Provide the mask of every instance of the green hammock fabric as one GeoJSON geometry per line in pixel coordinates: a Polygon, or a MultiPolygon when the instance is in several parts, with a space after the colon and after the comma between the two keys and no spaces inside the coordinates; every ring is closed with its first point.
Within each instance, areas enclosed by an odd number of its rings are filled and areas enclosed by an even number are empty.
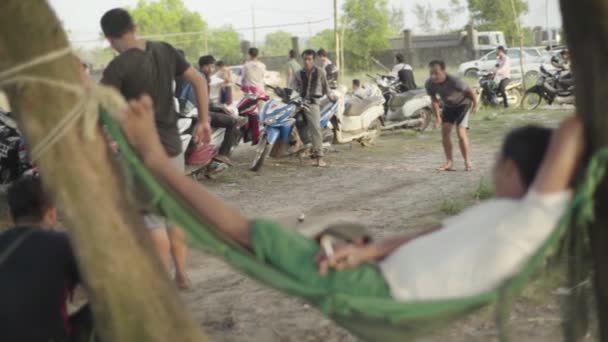
{"type": "MultiPolygon", "coordinates": [[[[472,297],[444,300],[404,302],[388,299],[358,297],[341,293],[328,293],[309,288],[254,257],[251,253],[221,236],[198,218],[172,194],[165,189],[141,163],[118,126],[107,113],[102,111],[101,118],[111,136],[115,139],[130,170],[154,196],[156,205],[171,220],[179,225],[186,231],[191,242],[197,247],[216,254],[241,271],[263,283],[291,295],[299,297],[315,305],[322,313],[360,338],[371,341],[405,341],[436,330],[486,305],[497,302],[501,308],[499,314],[499,327],[503,328],[507,321],[510,298],[527,283],[534,271],[543,265],[544,261],[557,246],[572,222],[576,222],[578,228],[583,227],[594,219],[593,194],[604,176],[608,159],[608,150],[602,150],[591,159],[583,182],[578,189],[569,209],[547,241],[532,255],[518,274],[507,280],[498,288],[472,297]]],[[[506,338],[506,329],[501,329],[501,340],[506,338]]]]}

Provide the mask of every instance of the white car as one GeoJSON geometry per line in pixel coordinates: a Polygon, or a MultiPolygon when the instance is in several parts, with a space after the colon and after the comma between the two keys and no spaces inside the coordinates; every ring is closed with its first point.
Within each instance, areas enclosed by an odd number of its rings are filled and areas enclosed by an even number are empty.
{"type": "MultiPolygon", "coordinates": [[[[520,63],[520,58],[521,56],[519,48],[507,48],[507,54],[511,59],[511,73],[513,79],[521,79],[521,75],[524,74],[526,78],[538,76],[540,67],[544,63],[548,62],[545,54],[538,48],[524,48],[524,71],[522,74],[522,69],[520,63]]],[[[458,71],[459,75],[467,77],[476,78],[479,71],[492,71],[496,66],[497,59],[495,50],[488,53],[479,59],[474,61],[465,62],[460,65],[458,71]]]]}

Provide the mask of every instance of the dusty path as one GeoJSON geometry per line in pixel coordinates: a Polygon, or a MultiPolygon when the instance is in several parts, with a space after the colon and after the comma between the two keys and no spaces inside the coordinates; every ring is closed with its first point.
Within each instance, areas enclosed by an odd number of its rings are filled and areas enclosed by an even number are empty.
{"type": "MultiPolygon", "coordinates": [[[[474,150],[475,172],[464,172],[462,162],[457,158],[458,172],[440,173],[433,170],[443,162],[437,131],[423,134],[396,132],[384,135],[373,148],[340,146],[328,154],[329,168],[319,169],[300,164],[296,159],[269,160],[259,175],[245,171],[253,153],[251,147],[241,146],[233,158],[238,165],[214,181],[205,182],[209,188],[249,215],[276,218],[293,226],[298,226],[296,218],[303,212],[307,218],[303,226],[318,226],[324,221],[342,218],[366,224],[376,237],[437,224],[446,214],[446,198],[458,203],[472,203],[474,194],[483,176],[487,180],[494,157],[502,136],[509,127],[531,121],[554,123],[565,114],[562,110],[529,114],[511,114],[496,118],[476,119],[471,133],[474,150]]],[[[217,259],[193,250],[190,260],[190,272],[194,287],[192,292],[184,294],[184,299],[205,330],[217,341],[356,341],[353,337],[324,318],[316,311],[301,301],[284,295],[245,278],[217,259]]],[[[512,318],[515,338],[525,341],[554,341],[559,339],[559,311],[550,295],[548,303],[536,304],[521,302],[516,305],[512,318]]],[[[487,341],[495,339],[491,310],[487,310],[455,325],[443,334],[422,339],[424,341],[487,341]]]]}

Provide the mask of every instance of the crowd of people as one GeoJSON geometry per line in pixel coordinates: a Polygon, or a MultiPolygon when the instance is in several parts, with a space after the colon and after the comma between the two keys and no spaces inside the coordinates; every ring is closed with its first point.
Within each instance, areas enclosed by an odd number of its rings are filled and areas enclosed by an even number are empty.
{"type": "MultiPolygon", "coordinates": [[[[195,211],[197,215],[222,233],[275,267],[291,274],[305,284],[321,284],[346,293],[409,300],[435,299],[473,294],[496,285],[504,276],[512,273],[548,236],[569,203],[571,184],[583,152],[582,125],[576,118],[568,118],[555,132],[534,125],[516,129],[505,138],[493,171],[497,199],[478,205],[422,234],[406,235],[375,242],[335,245],[331,253],[293,231],[268,221],[252,221],[184,174],[184,153],[177,129],[178,113],[174,105],[174,96],[180,100],[180,107],[192,106],[198,109],[198,124],[192,135],[196,144],[209,144],[212,127],[226,128],[217,160],[228,165],[240,122],[228,109],[233,100],[232,88],[235,84],[228,66],[209,55],[199,57],[197,70],[188,63],[183,54],[167,43],[138,39],[134,22],[127,10],[113,9],[102,15],[101,26],[105,37],[119,54],[104,70],[101,83],[115,88],[130,102],[122,127],[128,139],[153,173],[195,211]],[[216,67],[222,80],[219,105],[209,101],[209,86],[216,67]]],[[[80,279],[77,264],[67,235],[54,230],[58,211],[37,177],[28,176],[11,185],[7,199],[14,227],[0,234],[0,337],[5,341],[74,341],[92,330],[89,308],[85,306],[70,317],[65,306],[80,279]]],[[[454,171],[451,135],[455,126],[467,172],[473,169],[467,132],[469,115],[477,110],[477,96],[465,82],[446,72],[445,62],[437,60],[429,63],[430,78],[425,85],[437,123],[441,124],[446,163],[437,170],[454,171]]],[[[304,50],[301,66],[294,51],[289,54],[287,84],[298,91],[308,107],[304,114],[309,124],[314,165],[324,166],[320,118],[319,98],[330,95],[330,83],[337,81],[337,68],[329,59],[326,51],[304,50]]],[[[144,194],[140,202],[140,212],[167,273],[173,268],[176,287],[185,290],[192,286],[186,271],[187,248],[183,231],[150,207],[144,194]]],[[[264,92],[265,65],[258,59],[259,51],[252,47],[243,69],[242,88],[249,92],[264,92]]],[[[497,49],[498,60],[496,76],[502,93],[510,77],[510,62],[503,47],[497,49]]],[[[398,54],[392,73],[395,77],[413,68],[398,54]]],[[[353,92],[360,90],[361,81],[353,80],[353,92]]]]}

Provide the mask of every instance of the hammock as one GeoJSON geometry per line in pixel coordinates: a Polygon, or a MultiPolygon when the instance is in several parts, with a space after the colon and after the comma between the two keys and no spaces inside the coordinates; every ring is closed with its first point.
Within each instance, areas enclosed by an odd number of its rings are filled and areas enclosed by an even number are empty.
{"type": "Polygon", "coordinates": [[[250,252],[219,234],[202,221],[186,206],[182,205],[176,197],[164,188],[144,166],[128,143],[119,126],[108,114],[102,111],[100,117],[108,132],[117,143],[129,169],[153,196],[155,206],[186,231],[191,242],[197,247],[218,255],[233,266],[256,280],[293,296],[299,297],[315,305],[322,313],[360,338],[371,341],[404,341],[436,330],[489,304],[498,303],[498,315],[499,335],[502,341],[508,339],[506,325],[509,313],[508,309],[512,296],[528,282],[535,270],[539,269],[554,249],[560,245],[560,241],[573,222],[579,229],[594,220],[593,196],[597,187],[602,180],[608,163],[608,149],[601,150],[590,160],[583,183],[579,187],[567,212],[550,236],[538,250],[528,259],[518,274],[504,281],[502,285],[490,291],[473,296],[458,299],[402,302],[390,299],[371,297],[361,297],[339,293],[330,293],[305,286],[293,278],[258,259],[250,252]]]}

